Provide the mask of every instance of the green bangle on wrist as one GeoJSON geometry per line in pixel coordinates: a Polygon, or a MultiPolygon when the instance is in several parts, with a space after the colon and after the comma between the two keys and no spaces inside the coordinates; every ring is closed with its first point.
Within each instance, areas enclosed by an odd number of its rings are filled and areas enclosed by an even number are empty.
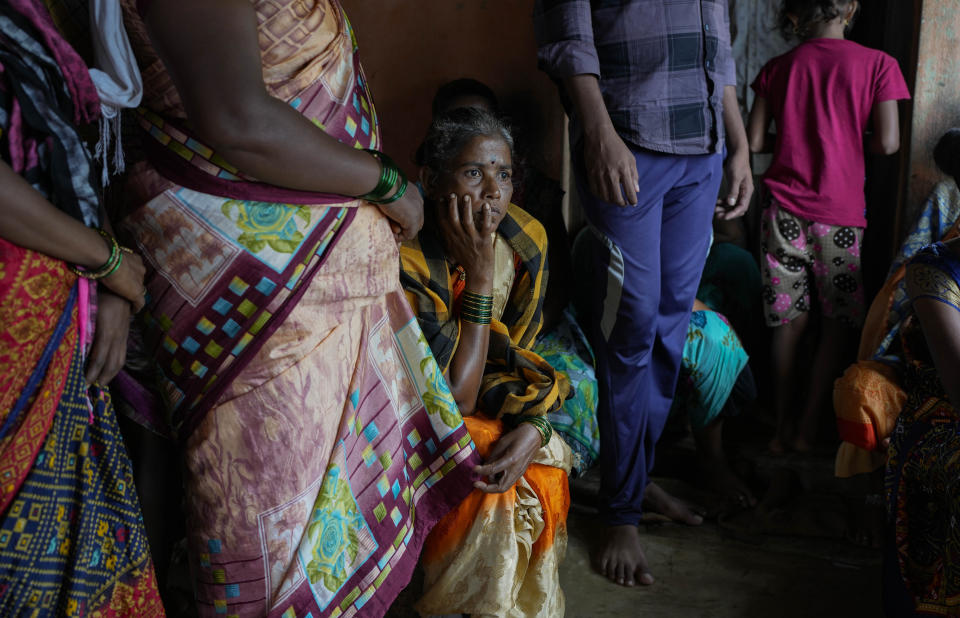
{"type": "Polygon", "coordinates": [[[460,313],[461,319],[470,323],[481,324],[485,325],[491,322],[493,311],[493,299],[492,295],[485,295],[472,292],[465,292],[461,298],[460,313]]]}
{"type": "Polygon", "coordinates": [[[524,424],[528,424],[533,425],[541,436],[541,449],[549,443],[553,433],[553,429],[552,426],[545,416],[526,415],[519,418],[517,425],[524,424]]]}
{"type": "Polygon", "coordinates": [[[131,253],[130,249],[120,246],[114,237],[101,228],[96,230],[105,240],[110,248],[110,254],[106,262],[98,268],[93,270],[87,269],[82,270],[73,265],[68,265],[68,269],[77,276],[92,280],[97,280],[107,278],[116,272],[122,263],[124,253],[131,253]]]}
{"type": "Polygon", "coordinates": [[[404,173],[389,156],[381,152],[370,149],[364,149],[380,163],[381,170],[379,180],[373,190],[360,196],[358,198],[380,205],[389,204],[399,199],[405,194],[408,183],[404,173]]]}

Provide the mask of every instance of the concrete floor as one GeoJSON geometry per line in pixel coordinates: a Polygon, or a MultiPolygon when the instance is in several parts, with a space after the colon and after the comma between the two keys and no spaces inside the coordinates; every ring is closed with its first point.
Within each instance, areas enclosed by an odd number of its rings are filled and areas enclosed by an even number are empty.
{"type": "MultiPolygon", "coordinates": [[[[691,527],[659,521],[655,516],[641,526],[646,554],[657,581],[652,587],[624,588],[611,583],[591,569],[589,551],[598,530],[595,498],[599,480],[596,470],[571,483],[573,502],[568,521],[569,546],[560,573],[569,618],[643,617],[690,618],[842,617],[883,616],[880,604],[880,559],[878,550],[857,546],[847,540],[857,520],[854,505],[863,504],[865,485],[839,481],[832,476],[834,447],[827,445],[810,455],[775,458],[763,454],[759,439],[738,446],[737,459],[742,476],[749,479],[762,500],[756,509],[727,514],[719,497],[693,486],[696,476],[692,443],[686,439],[658,447],[658,472],[665,475],[655,479],[671,493],[703,508],[708,516],[703,526],[691,527]]],[[[416,598],[416,579],[392,608],[387,618],[414,618],[418,615],[410,606],[416,598]]]]}
{"type": "MultiPolygon", "coordinates": [[[[567,618],[600,618],[617,616],[729,618],[738,617],[827,617],[880,616],[879,590],[880,570],[878,552],[857,547],[842,540],[811,536],[744,535],[713,518],[696,528],[669,523],[642,526],[646,555],[657,582],[651,587],[628,589],[613,585],[590,568],[589,553],[596,514],[590,509],[577,505],[572,510],[569,520],[569,545],[566,559],[561,568],[561,582],[567,599],[567,618]]],[[[682,488],[663,480],[670,490],[683,495],[682,488]]]]}
{"type": "MultiPolygon", "coordinates": [[[[857,514],[867,492],[866,482],[839,481],[832,476],[834,449],[828,444],[811,455],[774,458],[764,454],[760,435],[736,445],[735,466],[742,478],[747,479],[761,501],[756,509],[725,513],[724,504],[716,495],[696,488],[697,471],[695,455],[690,437],[658,444],[657,481],[670,493],[702,508],[708,518],[702,526],[692,527],[660,521],[653,515],[641,526],[646,555],[657,582],[651,587],[623,588],[610,582],[592,570],[588,553],[600,528],[595,505],[599,479],[596,469],[571,483],[573,502],[568,520],[568,551],[560,571],[568,618],[642,617],[647,618],[752,618],[781,617],[786,618],[883,616],[880,604],[880,552],[849,543],[850,532],[865,529],[857,514]]],[[[412,608],[423,583],[417,575],[388,613],[386,618],[419,618],[412,608]]],[[[171,600],[170,615],[186,618],[195,615],[185,578],[171,600]]]]}

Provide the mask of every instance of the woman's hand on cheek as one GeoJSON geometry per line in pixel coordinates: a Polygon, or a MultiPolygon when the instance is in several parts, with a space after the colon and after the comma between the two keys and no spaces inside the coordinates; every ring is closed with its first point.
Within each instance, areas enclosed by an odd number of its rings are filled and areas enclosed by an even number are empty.
{"type": "Polygon", "coordinates": [[[97,383],[107,385],[122,368],[126,360],[127,342],[130,327],[131,303],[125,299],[102,289],[98,294],[98,303],[94,341],[88,358],[85,377],[88,384],[97,383]]]}
{"type": "Polygon", "coordinates": [[[511,488],[526,471],[540,447],[542,434],[530,424],[523,423],[504,435],[498,440],[486,462],[474,468],[473,472],[482,478],[473,483],[476,488],[486,493],[502,493],[511,488]]]}
{"type": "Polygon", "coordinates": [[[448,250],[455,261],[464,267],[469,279],[488,278],[492,275],[494,253],[491,235],[496,228],[494,216],[489,205],[484,204],[478,216],[474,216],[472,199],[468,194],[459,199],[455,194],[450,194],[447,199],[446,209],[441,209],[440,224],[448,250]]]}
{"type": "Polygon", "coordinates": [[[414,238],[422,227],[424,218],[423,209],[423,201],[419,191],[412,187],[410,186],[403,196],[391,204],[377,205],[381,212],[390,219],[391,228],[398,243],[414,238]]]}

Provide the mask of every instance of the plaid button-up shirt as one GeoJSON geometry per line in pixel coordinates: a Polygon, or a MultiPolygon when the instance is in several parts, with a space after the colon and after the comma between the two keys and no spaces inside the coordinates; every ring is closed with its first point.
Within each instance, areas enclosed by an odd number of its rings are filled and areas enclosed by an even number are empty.
{"type": "MultiPolygon", "coordinates": [[[[557,80],[580,74],[598,75],[602,94],[613,124],[623,139],[634,146],[661,152],[677,154],[701,154],[721,151],[724,137],[721,102],[725,85],[736,85],[735,65],[730,48],[729,16],[726,0],[536,0],[534,15],[540,67],[557,80]]],[[[572,113],[575,137],[580,129],[578,119],[572,113]]]]}

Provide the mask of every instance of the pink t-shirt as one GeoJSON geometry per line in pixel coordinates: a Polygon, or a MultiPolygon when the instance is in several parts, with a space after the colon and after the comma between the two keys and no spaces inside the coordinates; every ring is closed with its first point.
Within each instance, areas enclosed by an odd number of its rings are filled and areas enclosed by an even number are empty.
{"type": "Polygon", "coordinates": [[[869,125],[873,106],[881,101],[907,99],[910,95],[898,64],[891,56],[847,40],[819,38],[805,41],[789,52],[770,60],[762,69],[752,85],[757,95],[767,99],[776,124],[777,138],[773,162],[763,178],[773,197],[783,208],[810,221],[835,225],[865,227],[864,166],[864,134],[869,125]]]}

